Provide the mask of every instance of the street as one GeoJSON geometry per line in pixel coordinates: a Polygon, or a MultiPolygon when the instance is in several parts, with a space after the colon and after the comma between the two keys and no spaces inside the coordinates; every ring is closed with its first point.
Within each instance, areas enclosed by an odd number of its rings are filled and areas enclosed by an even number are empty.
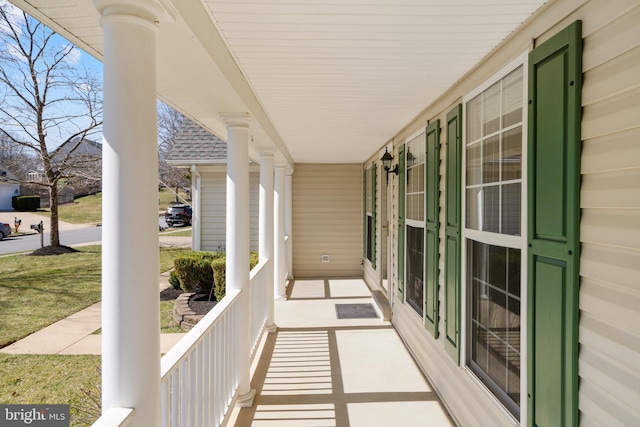
{"type": "MultiPolygon", "coordinates": [[[[79,228],[60,231],[60,244],[67,246],[71,246],[93,242],[100,243],[102,238],[102,226],[90,226],[92,227],[79,228]]],[[[37,249],[41,247],[40,238],[40,234],[31,234],[27,235],[13,235],[9,236],[0,242],[0,255],[5,254],[12,253],[29,252],[37,249]]],[[[44,247],[50,244],[49,232],[45,231],[43,238],[44,247]]]]}

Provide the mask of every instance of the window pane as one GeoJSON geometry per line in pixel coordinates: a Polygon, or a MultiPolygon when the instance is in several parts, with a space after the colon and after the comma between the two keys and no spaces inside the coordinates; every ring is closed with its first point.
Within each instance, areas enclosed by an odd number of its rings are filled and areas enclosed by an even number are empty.
{"type": "Polygon", "coordinates": [[[481,130],[481,118],[482,112],[481,107],[482,99],[482,95],[479,95],[467,103],[466,111],[467,117],[466,123],[467,135],[467,141],[470,142],[476,141],[482,137],[481,130]]]}
{"type": "Polygon", "coordinates": [[[497,82],[483,93],[484,97],[484,101],[483,106],[484,110],[483,119],[483,137],[498,131],[501,128],[500,123],[500,110],[501,106],[500,91],[500,82],[497,82]]]}
{"type": "Polygon", "coordinates": [[[371,192],[369,187],[371,184],[371,178],[372,170],[373,169],[369,168],[365,170],[365,176],[366,190],[365,194],[366,200],[366,211],[368,212],[372,212],[372,203],[371,192]]]}
{"type": "Polygon", "coordinates": [[[407,248],[406,269],[407,273],[406,288],[406,299],[408,304],[421,316],[423,315],[423,274],[424,256],[423,252],[424,244],[424,229],[407,226],[407,248]]]}
{"type": "Polygon", "coordinates": [[[502,181],[517,179],[521,178],[522,163],[522,130],[521,126],[503,133],[502,139],[502,181]]]}
{"type": "Polygon", "coordinates": [[[468,147],[466,151],[466,177],[467,185],[472,185],[481,184],[482,180],[481,176],[482,172],[481,144],[475,144],[468,147]]]}
{"type": "Polygon", "coordinates": [[[367,215],[367,246],[366,244],[367,259],[372,262],[373,246],[373,239],[374,239],[372,234],[373,232],[373,219],[371,215],[367,215]]]}
{"type": "Polygon", "coordinates": [[[483,210],[482,221],[482,231],[498,233],[500,232],[500,217],[499,186],[487,186],[482,188],[482,206],[483,210]]]}
{"type": "Polygon", "coordinates": [[[521,184],[519,183],[515,183],[502,186],[502,227],[501,231],[503,234],[516,235],[521,235],[521,184]]]}
{"type": "Polygon", "coordinates": [[[480,229],[480,219],[481,215],[480,210],[480,199],[481,193],[479,188],[472,188],[467,190],[466,211],[466,226],[471,229],[478,230],[480,229]]]}
{"type": "Polygon", "coordinates": [[[482,159],[483,175],[483,183],[490,183],[499,181],[500,177],[500,152],[499,135],[495,136],[483,141],[483,154],[482,159]]]}
{"type": "Polygon", "coordinates": [[[469,282],[472,312],[471,316],[470,357],[472,361],[469,366],[487,386],[494,391],[497,397],[517,416],[520,397],[520,276],[516,278],[512,271],[519,271],[521,250],[498,247],[469,240],[467,247],[469,263],[469,282]],[[518,283],[508,283],[513,280],[518,283]]]}
{"type": "Polygon", "coordinates": [[[424,194],[425,188],[425,163],[422,163],[417,167],[418,171],[417,176],[418,191],[423,192],[424,194]]]}
{"type": "Polygon", "coordinates": [[[519,67],[504,78],[503,83],[503,128],[522,122],[523,90],[523,78],[522,67],[519,67]]]}

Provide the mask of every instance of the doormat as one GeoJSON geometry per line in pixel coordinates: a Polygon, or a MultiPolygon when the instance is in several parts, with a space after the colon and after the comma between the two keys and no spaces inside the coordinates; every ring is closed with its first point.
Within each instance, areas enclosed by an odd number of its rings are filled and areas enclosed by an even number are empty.
{"type": "Polygon", "coordinates": [[[379,318],[372,304],[368,303],[363,304],[335,304],[337,317],[339,319],[351,319],[374,318],[379,318]]]}

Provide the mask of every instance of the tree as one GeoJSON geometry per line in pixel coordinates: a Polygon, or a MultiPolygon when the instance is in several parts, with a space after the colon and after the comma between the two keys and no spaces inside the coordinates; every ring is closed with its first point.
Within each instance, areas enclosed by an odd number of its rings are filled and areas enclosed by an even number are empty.
{"type": "Polygon", "coordinates": [[[159,147],[159,176],[160,184],[165,185],[166,187],[175,189],[176,198],[176,202],[179,202],[178,195],[180,188],[190,188],[190,172],[182,168],[177,168],[170,165],[167,161],[167,159],[173,149],[176,140],[180,131],[181,126],[184,120],[184,116],[166,104],[158,102],[158,125],[159,147]]]}
{"type": "MultiPolygon", "coordinates": [[[[60,246],[58,223],[58,192],[74,175],[79,160],[75,152],[86,140],[99,132],[102,124],[102,104],[101,85],[96,77],[84,66],[80,65],[81,51],[36,20],[4,0],[0,0],[0,124],[0,134],[23,152],[39,159],[42,176],[41,182],[35,184],[48,188],[51,214],[50,246],[60,246]]],[[[83,171],[87,172],[86,159],[81,159],[84,167],[83,171]]],[[[92,168],[99,171],[100,167],[92,168]]]]}

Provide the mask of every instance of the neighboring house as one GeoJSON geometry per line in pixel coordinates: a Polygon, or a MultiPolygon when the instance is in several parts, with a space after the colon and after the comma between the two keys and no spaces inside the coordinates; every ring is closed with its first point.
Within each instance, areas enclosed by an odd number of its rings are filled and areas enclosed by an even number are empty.
{"type": "MultiPolygon", "coordinates": [[[[194,250],[202,250],[221,251],[226,247],[226,175],[227,147],[226,143],[216,136],[189,119],[185,119],[167,161],[171,165],[176,167],[187,168],[191,171],[192,181],[192,201],[193,205],[192,236],[192,245],[194,250]]],[[[258,197],[259,169],[254,165],[250,174],[250,192],[251,196],[250,213],[250,233],[251,239],[250,248],[254,251],[258,251],[258,197]]]]}
{"type": "Polygon", "coordinates": [[[3,169],[1,164],[0,166],[0,211],[13,210],[12,203],[12,197],[20,195],[20,185],[9,181],[7,179],[12,177],[11,173],[3,169]]]}
{"type": "MultiPolygon", "coordinates": [[[[59,192],[58,198],[60,203],[68,203],[73,202],[75,198],[100,192],[102,187],[101,171],[102,167],[102,144],[97,142],[85,139],[78,144],[79,138],[63,143],[56,154],[51,157],[52,165],[73,176],[65,181],[65,185],[59,192]]],[[[47,182],[43,169],[29,171],[26,176],[28,183],[22,184],[21,191],[23,195],[40,195],[40,207],[49,207],[49,192],[47,187],[38,185],[47,182]]]]}
{"type": "Polygon", "coordinates": [[[77,137],[72,140],[66,142],[59,147],[58,151],[52,158],[52,164],[65,169],[72,177],[69,182],[69,186],[73,191],[74,196],[77,197],[96,193],[101,191],[102,185],[101,172],[102,174],[102,143],[86,139],[81,139],[77,137]]]}

